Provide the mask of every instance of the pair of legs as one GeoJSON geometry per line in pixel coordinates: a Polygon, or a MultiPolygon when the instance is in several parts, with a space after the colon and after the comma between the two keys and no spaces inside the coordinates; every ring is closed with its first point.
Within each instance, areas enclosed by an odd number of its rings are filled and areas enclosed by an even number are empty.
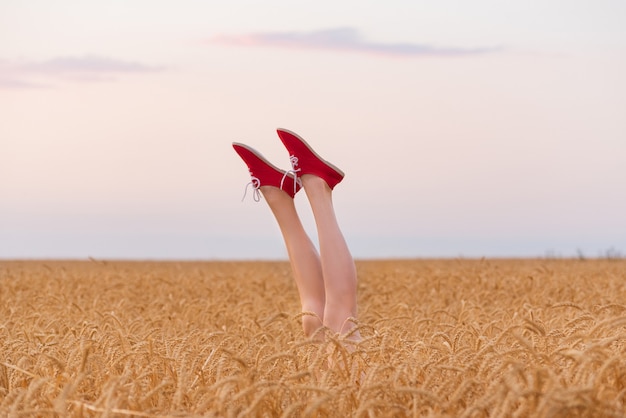
{"type": "Polygon", "coordinates": [[[333,187],[343,179],[343,172],[323,159],[296,133],[279,128],[277,133],[290,154],[292,170],[286,171],[274,166],[255,150],[243,144],[233,143],[234,148],[248,166],[252,179],[253,188],[262,193],[277,221],[285,243],[298,290],[303,312],[302,321],[303,330],[308,337],[315,335],[323,339],[323,333],[315,334],[322,326],[332,332],[356,341],[360,340],[359,330],[354,330],[357,313],[357,280],[355,264],[337,221],[332,200],[333,187]],[[300,188],[304,189],[312,209],[319,238],[319,253],[305,230],[297,213],[293,198],[300,188]]]}
{"type": "MultiPolygon", "coordinates": [[[[332,191],[326,182],[321,178],[311,174],[306,174],[301,177],[302,184],[310,203],[315,220],[319,239],[319,253],[304,229],[296,210],[293,199],[281,189],[266,185],[260,188],[278,223],[283,236],[298,289],[303,313],[311,312],[316,315],[305,314],[302,318],[302,325],[306,335],[310,336],[323,325],[333,332],[343,335],[349,332],[354,326],[353,320],[357,317],[357,299],[356,295],[357,279],[354,261],[339,227],[335,214],[332,201],[332,191]]],[[[350,337],[358,339],[358,333],[350,337]]]]}

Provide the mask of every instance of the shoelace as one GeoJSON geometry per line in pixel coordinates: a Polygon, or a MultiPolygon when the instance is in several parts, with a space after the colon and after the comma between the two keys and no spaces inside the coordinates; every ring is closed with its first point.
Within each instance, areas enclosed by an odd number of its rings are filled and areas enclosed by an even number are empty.
{"type": "Polygon", "coordinates": [[[249,186],[252,186],[253,190],[253,200],[257,202],[259,202],[261,198],[261,194],[260,190],[261,184],[260,180],[257,177],[253,176],[252,172],[250,172],[251,177],[251,181],[246,185],[244,192],[244,196],[242,197],[242,201],[245,199],[247,192],[249,186]]]}
{"type": "Polygon", "coordinates": [[[290,161],[292,168],[291,170],[286,170],[281,180],[280,187],[282,189],[283,189],[283,185],[285,178],[290,174],[294,175],[293,176],[294,182],[294,195],[296,194],[298,185],[302,186],[302,182],[301,181],[297,176],[297,172],[301,171],[301,169],[295,167],[298,165],[298,159],[296,156],[292,155],[290,157],[290,161]]]}

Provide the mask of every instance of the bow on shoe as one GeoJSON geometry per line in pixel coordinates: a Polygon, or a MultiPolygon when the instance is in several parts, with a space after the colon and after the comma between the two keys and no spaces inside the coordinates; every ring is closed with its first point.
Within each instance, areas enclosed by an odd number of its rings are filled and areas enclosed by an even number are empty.
{"type": "Polygon", "coordinates": [[[246,185],[244,192],[244,197],[243,195],[242,201],[244,200],[249,186],[252,186],[253,190],[253,200],[257,202],[259,202],[261,198],[261,194],[260,190],[261,184],[260,180],[257,177],[253,176],[251,172],[250,173],[251,177],[251,181],[246,185]]]}
{"type": "Polygon", "coordinates": [[[290,161],[292,168],[291,170],[286,170],[281,180],[280,188],[284,190],[283,186],[285,178],[290,174],[292,174],[294,179],[294,195],[296,194],[298,185],[302,186],[302,180],[297,177],[297,173],[301,171],[301,169],[297,168],[298,164],[298,158],[292,154],[290,157],[290,161]]]}

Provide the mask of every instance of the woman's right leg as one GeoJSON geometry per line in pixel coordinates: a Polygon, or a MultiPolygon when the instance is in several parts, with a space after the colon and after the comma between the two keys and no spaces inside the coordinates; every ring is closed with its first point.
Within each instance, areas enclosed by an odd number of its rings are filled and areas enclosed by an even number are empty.
{"type": "MultiPolygon", "coordinates": [[[[303,312],[313,312],[316,316],[304,314],[302,318],[302,324],[305,335],[309,337],[322,327],[324,322],[325,296],[324,282],[319,254],[306,232],[297,214],[293,200],[287,193],[275,187],[267,186],[261,186],[261,190],[277,221],[285,243],[299,294],[303,312]]],[[[317,338],[322,339],[324,333],[318,333],[317,338]]]]}
{"type": "Polygon", "coordinates": [[[344,172],[320,157],[303,138],[293,132],[280,128],[276,130],[279,137],[289,152],[292,165],[292,172],[297,174],[308,197],[317,226],[325,292],[324,325],[331,331],[354,341],[361,340],[356,324],[357,306],[357,276],[354,261],[337,222],[332,202],[332,190],[344,177],[344,172]]]}
{"type": "Polygon", "coordinates": [[[323,273],[326,299],[326,304],[324,310],[324,324],[333,332],[343,336],[348,335],[350,340],[357,341],[361,339],[359,331],[354,329],[357,312],[357,276],[355,264],[342,233],[339,227],[332,203],[332,191],[324,179],[314,175],[304,174],[301,179],[313,212],[318,231],[321,259],[321,265],[323,273]]]}

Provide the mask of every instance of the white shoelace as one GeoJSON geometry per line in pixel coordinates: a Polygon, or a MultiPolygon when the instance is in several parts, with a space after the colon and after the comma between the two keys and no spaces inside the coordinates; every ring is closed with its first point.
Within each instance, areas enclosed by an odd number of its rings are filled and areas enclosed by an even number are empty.
{"type": "Polygon", "coordinates": [[[292,154],[290,157],[290,161],[292,168],[291,170],[286,170],[281,180],[280,188],[283,189],[283,184],[285,179],[289,174],[293,174],[294,184],[294,195],[296,194],[298,185],[302,186],[302,182],[297,176],[297,172],[301,171],[301,169],[297,168],[298,164],[298,158],[292,154]]]}
{"type": "MultiPolygon", "coordinates": [[[[302,169],[297,168],[298,162],[298,158],[292,155],[290,157],[290,162],[293,169],[285,171],[285,172],[281,180],[280,187],[282,191],[283,189],[284,181],[289,174],[293,175],[294,183],[294,188],[293,193],[296,194],[298,185],[302,186],[302,181],[297,177],[297,173],[302,169]]],[[[254,201],[259,202],[261,199],[261,193],[260,191],[261,183],[259,179],[253,175],[252,171],[250,171],[251,181],[246,184],[242,201],[245,199],[249,186],[252,186],[253,192],[253,197],[254,201]]]]}
{"type": "Polygon", "coordinates": [[[244,191],[244,195],[242,199],[242,201],[245,199],[247,192],[249,186],[252,186],[253,190],[253,197],[254,201],[259,202],[261,198],[261,194],[260,190],[261,184],[260,180],[256,177],[252,175],[252,172],[250,172],[251,177],[251,181],[247,184],[244,191]]]}

